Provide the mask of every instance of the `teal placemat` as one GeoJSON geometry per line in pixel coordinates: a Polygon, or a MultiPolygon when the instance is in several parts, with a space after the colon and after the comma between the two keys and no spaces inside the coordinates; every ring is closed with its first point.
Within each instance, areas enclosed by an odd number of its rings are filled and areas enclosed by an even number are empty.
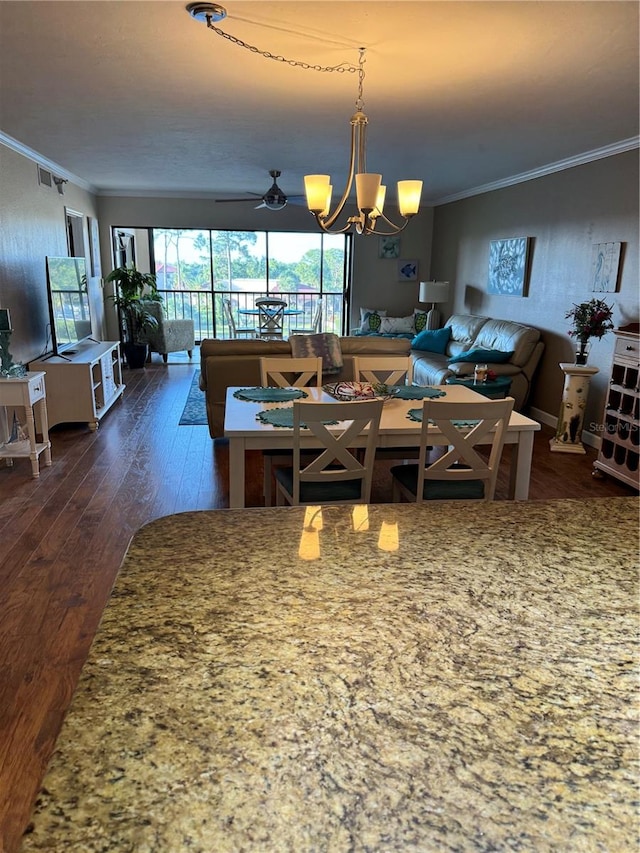
{"type": "MultiPolygon", "coordinates": [[[[268,410],[264,410],[257,413],[256,417],[261,423],[283,428],[293,429],[293,407],[286,408],[276,408],[268,410]]],[[[327,420],[322,422],[327,425],[338,424],[337,420],[327,420]]],[[[306,428],[305,424],[301,423],[302,427],[306,428]]]]}
{"type": "MultiPolygon", "coordinates": [[[[473,420],[473,419],[466,420],[460,419],[451,421],[457,427],[472,427],[476,425],[480,422],[478,419],[473,420]]],[[[422,408],[417,408],[415,409],[410,409],[407,414],[407,418],[413,421],[422,422],[422,408]]],[[[430,420],[430,424],[434,422],[430,420]]]]}
{"type": "Polygon", "coordinates": [[[394,397],[402,399],[413,399],[436,398],[446,396],[446,392],[440,389],[431,387],[409,386],[389,386],[389,391],[394,397]]]}
{"type": "Polygon", "coordinates": [[[262,387],[240,389],[234,392],[233,396],[241,400],[255,402],[282,402],[308,397],[308,393],[300,389],[294,388],[262,387]]]}

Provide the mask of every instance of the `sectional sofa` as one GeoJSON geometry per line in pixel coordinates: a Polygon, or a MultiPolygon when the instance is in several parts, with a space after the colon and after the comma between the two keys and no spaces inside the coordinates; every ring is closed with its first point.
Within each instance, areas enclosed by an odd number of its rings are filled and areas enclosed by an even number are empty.
{"type": "Polygon", "coordinates": [[[437,351],[418,348],[420,336],[424,335],[428,347],[429,333],[419,333],[413,340],[411,353],[414,363],[413,382],[420,385],[438,385],[446,383],[446,379],[472,377],[476,362],[486,363],[497,376],[509,376],[512,381],[510,396],[515,397],[515,410],[522,411],[528,400],[533,379],[544,349],[540,329],[510,321],[471,315],[455,314],[448,319],[443,330],[438,330],[441,339],[432,345],[437,351]]]}

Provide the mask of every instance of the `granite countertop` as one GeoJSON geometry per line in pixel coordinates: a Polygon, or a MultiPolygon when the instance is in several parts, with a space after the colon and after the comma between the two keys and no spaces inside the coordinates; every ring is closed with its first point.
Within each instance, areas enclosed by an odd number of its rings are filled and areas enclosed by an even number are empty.
{"type": "Polygon", "coordinates": [[[156,520],[135,535],[93,645],[34,812],[22,850],[149,853],[272,851],[536,851],[621,851],[638,849],[638,498],[568,501],[369,506],[355,520],[350,507],[326,507],[312,518],[303,507],[183,513],[156,520]]]}

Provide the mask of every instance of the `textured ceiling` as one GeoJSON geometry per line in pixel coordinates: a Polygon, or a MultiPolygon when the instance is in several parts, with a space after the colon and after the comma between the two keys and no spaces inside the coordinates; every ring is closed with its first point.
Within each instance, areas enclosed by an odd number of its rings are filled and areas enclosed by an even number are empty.
{"type": "MultiPolygon", "coordinates": [[[[288,194],[302,192],[305,172],[328,172],[337,190],[346,180],[350,120],[357,94],[357,74],[307,70],[263,57],[225,39],[189,16],[181,2],[83,2],[20,2],[0,1],[0,132],[101,192],[228,194],[266,191],[271,168],[283,170],[279,183],[288,194]]],[[[359,46],[367,47],[363,106],[369,118],[367,169],[382,172],[387,186],[404,177],[424,179],[423,202],[430,203],[605,148],[631,147],[638,134],[638,2],[418,2],[229,2],[221,29],[263,50],[314,65],[357,64],[359,46]]]]}

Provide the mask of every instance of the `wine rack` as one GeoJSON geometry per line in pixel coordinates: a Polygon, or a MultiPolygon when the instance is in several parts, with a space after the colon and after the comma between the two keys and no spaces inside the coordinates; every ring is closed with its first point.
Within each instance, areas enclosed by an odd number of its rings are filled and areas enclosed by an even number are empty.
{"type": "Polygon", "coordinates": [[[598,457],[594,464],[594,476],[602,472],[619,479],[636,489],[640,488],[639,460],[640,456],[640,336],[638,332],[638,323],[616,330],[616,340],[609,388],[603,418],[603,437],[598,457]]]}

